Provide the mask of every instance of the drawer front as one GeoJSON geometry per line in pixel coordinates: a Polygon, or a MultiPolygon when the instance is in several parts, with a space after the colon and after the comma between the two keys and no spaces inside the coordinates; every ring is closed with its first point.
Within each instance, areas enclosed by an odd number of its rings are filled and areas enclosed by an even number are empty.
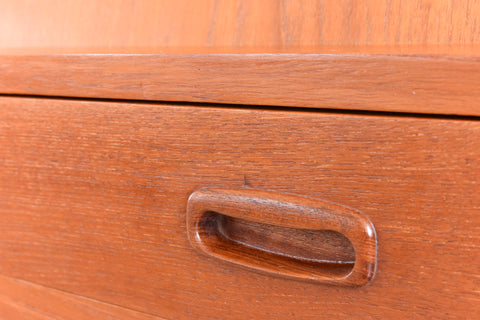
{"type": "Polygon", "coordinates": [[[279,319],[354,316],[379,318],[398,317],[472,318],[480,312],[480,183],[480,125],[478,121],[267,110],[184,106],[140,103],[136,104],[52,99],[0,98],[0,274],[25,280],[90,298],[173,319],[279,319]],[[334,202],[361,211],[376,227],[378,243],[376,276],[368,285],[354,288],[299,281],[252,271],[199,253],[188,242],[186,227],[186,208],[189,195],[200,187],[240,188],[244,187],[293,194],[334,202]]]}

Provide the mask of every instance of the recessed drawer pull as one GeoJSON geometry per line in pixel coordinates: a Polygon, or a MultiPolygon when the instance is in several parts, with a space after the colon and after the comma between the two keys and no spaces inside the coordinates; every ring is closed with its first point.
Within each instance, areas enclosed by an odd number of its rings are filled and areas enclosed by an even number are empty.
{"type": "Polygon", "coordinates": [[[355,286],[364,285],[374,277],[376,266],[376,234],[374,226],[368,218],[356,211],[333,203],[292,195],[244,188],[246,189],[201,189],[191,194],[187,207],[187,230],[189,239],[194,248],[208,255],[247,267],[277,275],[331,284],[355,286]]]}

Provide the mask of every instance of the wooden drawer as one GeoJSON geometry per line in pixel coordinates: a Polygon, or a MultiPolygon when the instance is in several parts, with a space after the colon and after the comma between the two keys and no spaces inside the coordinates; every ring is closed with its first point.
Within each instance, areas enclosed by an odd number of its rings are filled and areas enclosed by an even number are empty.
{"type": "Polygon", "coordinates": [[[479,313],[480,261],[480,138],[480,122],[474,120],[296,111],[177,105],[2,97],[0,103],[0,274],[22,279],[67,292],[171,319],[310,319],[322,317],[407,318],[448,318],[458,314],[472,319],[479,313]],[[256,272],[200,254],[188,243],[185,218],[188,196],[201,187],[241,188],[245,187],[294,194],[330,201],[359,210],[375,224],[378,238],[377,269],[375,278],[367,285],[353,288],[298,281],[256,272]]]}

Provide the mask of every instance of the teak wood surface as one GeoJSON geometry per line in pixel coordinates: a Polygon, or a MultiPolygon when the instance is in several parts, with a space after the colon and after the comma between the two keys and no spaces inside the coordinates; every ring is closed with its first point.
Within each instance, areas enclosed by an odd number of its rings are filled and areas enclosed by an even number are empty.
{"type": "Polygon", "coordinates": [[[103,303],[90,299],[48,288],[24,281],[16,279],[0,276],[0,319],[29,320],[52,320],[64,319],[87,320],[95,319],[116,320],[166,320],[155,316],[108,304],[103,303]]]}
{"type": "Polygon", "coordinates": [[[36,54],[22,53],[0,55],[0,94],[34,95],[113,99],[152,100],[186,102],[242,104],[270,106],[382,111],[395,112],[470,115],[480,117],[480,57],[474,47],[462,49],[436,48],[421,48],[404,48],[406,54],[394,54],[395,48],[385,49],[365,48],[369,53],[357,48],[339,50],[325,49],[328,53],[260,53],[238,54],[223,53],[187,54],[36,54]]]}
{"type": "Polygon", "coordinates": [[[220,47],[224,46],[245,47],[259,46],[282,47],[288,46],[434,44],[480,44],[480,2],[473,0],[368,0],[339,0],[333,1],[311,0],[204,0],[200,1],[182,0],[144,0],[140,1],[124,0],[41,0],[0,0],[0,47],[46,47],[50,48],[69,47],[148,47],[171,46],[180,47],[197,46],[220,47]]]}
{"type": "Polygon", "coordinates": [[[480,204],[480,122],[476,120],[342,114],[338,113],[177,105],[2,97],[0,101],[0,201],[0,274],[29,281],[77,295],[172,319],[268,319],[361,317],[366,318],[474,318],[479,314],[480,204]],[[197,253],[187,239],[186,208],[189,195],[200,187],[240,188],[244,187],[293,194],[334,202],[363,212],[375,226],[378,238],[378,267],[376,277],[367,286],[350,288],[315,284],[253,272],[197,253]]]}
{"type": "MultiPolygon", "coordinates": [[[[0,319],[155,319],[156,315],[171,319],[243,319],[394,318],[475,319],[480,313],[480,215],[480,89],[480,1],[465,0],[342,0],[338,1],[296,0],[175,0],[81,0],[0,0],[0,96],[0,121],[0,319]],[[325,200],[363,212],[376,225],[378,236],[378,268],[376,277],[365,286],[356,289],[289,280],[280,274],[271,276],[246,269],[198,253],[187,240],[186,211],[189,194],[203,188],[253,189],[325,200]],[[118,100],[109,102],[51,99],[46,96],[118,100]],[[367,113],[363,110],[425,114],[367,113]],[[38,95],[44,98],[18,98],[11,95],[38,95]],[[327,109],[361,110],[343,113],[327,109]]],[[[219,214],[211,215],[229,242],[297,258],[311,262],[332,261],[334,273],[350,271],[357,255],[347,237],[330,230],[302,230],[272,226],[219,214]]]]}

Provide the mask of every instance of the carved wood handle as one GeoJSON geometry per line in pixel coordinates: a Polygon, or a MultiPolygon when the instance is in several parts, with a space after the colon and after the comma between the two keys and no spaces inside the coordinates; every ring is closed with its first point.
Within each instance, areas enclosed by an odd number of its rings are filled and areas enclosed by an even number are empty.
{"type": "MultiPolygon", "coordinates": [[[[365,284],[373,278],[375,273],[377,244],[375,228],[369,219],[357,211],[333,203],[292,195],[256,190],[246,188],[237,190],[229,189],[203,189],[193,192],[189,198],[187,208],[187,230],[189,239],[194,248],[208,255],[247,267],[277,275],[331,284],[357,286],[365,284]],[[325,230],[330,230],[325,240],[331,242],[332,232],[339,237],[346,237],[354,250],[354,261],[312,259],[308,254],[309,247],[300,247],[310,239],[317,236],[321,243],[325,230]]],[[[339,246],[332,249],[340,251],[345,250],[345,246],[339,246]]],[[[337,252],[339,257],[343,252],[337,252]]]]}

